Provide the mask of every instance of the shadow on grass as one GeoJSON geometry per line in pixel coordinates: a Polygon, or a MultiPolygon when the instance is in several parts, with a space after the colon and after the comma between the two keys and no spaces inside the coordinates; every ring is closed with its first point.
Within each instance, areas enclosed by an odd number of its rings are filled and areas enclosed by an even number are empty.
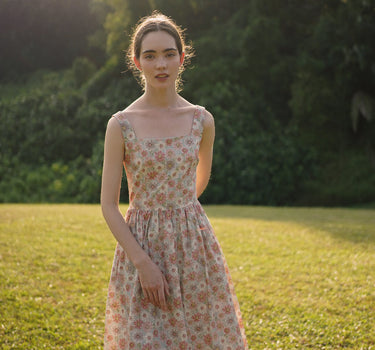
{"type": "Polygon", "coordinates": [[[294,223],[317,230],[324,231],[339,239],[344,239],[356,243],[364,243],[375,244],[375,209],[329,208],[325,208],[313,207],[309,208],[293,207],[272,207],[250,206],[222,205],[205,205],[204,208],[209,218],[217,218],[246,219],[269,222],[286,222],[294,223]]]}

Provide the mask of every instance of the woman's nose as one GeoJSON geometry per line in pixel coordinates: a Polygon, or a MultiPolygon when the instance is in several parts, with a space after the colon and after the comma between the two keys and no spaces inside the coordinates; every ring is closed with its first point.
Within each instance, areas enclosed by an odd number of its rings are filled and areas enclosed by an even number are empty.
{"type": "Polygon", "coordinates": [[[164,57],[160,57],[162,58],[158,58],[156,62],[156,66],[158,69],[163,68],[167,67],[166,66],[166,59],[165,61],[164,57]]]}

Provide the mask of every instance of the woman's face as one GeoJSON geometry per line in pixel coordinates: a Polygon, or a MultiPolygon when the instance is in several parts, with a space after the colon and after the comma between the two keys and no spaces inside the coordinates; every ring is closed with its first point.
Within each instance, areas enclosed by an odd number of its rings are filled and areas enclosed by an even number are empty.
{"type": "Polygon", "coordinates": [[[135,63],[142,72],[146,81],[146,86],[151,86],[157,88],[175,87],[175,82],[178,75],[180,65],[183,63],[184,53],[180,56],[174,39],[171,35],[164,31],[157,31],[146,34],[142,42],[139,60],[134,58],[135,63]]]}

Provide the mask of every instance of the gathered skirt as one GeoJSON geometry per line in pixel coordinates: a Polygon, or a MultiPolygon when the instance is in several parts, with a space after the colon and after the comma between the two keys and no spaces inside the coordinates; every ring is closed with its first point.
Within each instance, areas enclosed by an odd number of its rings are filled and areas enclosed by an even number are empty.
{"type": "Polygon", "coordinates": [[[225,259],[211,225],[200,203],[197,201],[180,208],[166,209],[128,209],[125,219],[137,241],[163,273],[168,283],[170,294],[167,298],[168,311],[164,311],[152,304],[144,297],[136,268],[128,258],[122,247],[118,244],[116,248],[109,285],[106,309],[104,350],[148,349],[195,350],[202,349],[241,350],[248,349],[239,306],[225,259]]]}

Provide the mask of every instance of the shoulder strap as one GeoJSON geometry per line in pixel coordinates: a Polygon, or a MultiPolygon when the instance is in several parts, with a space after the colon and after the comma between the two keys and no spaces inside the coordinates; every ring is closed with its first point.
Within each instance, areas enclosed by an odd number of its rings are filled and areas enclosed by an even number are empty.
{"type": "Polygon", "coordinates": [[[118,121],[121,127],[125,143],[126,142],[131,140],[131,141],[135,139],[135,134],[130,123],[123,112],[121,111],[120,111],[111,116],[113,117],[118,121]]]}
{"type": "Polygon", "coordinates": [[[201,136],[203,132],[203,125],[205,109],[206,108],[199,106],[198,105],[195,111],[193,123],[192,128],[192,133],[194,136],[201,137],[201,136]]]}

